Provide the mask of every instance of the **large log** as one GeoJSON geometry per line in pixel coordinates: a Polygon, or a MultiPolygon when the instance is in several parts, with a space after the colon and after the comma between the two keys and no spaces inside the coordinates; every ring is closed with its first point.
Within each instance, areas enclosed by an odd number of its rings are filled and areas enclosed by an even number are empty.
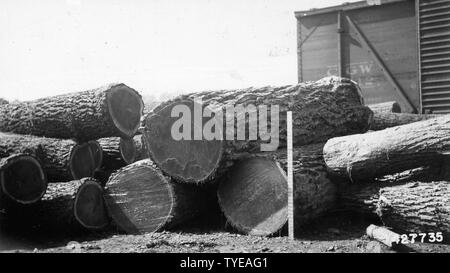
{"type": "Polygon", "coordinates": [[[82,179],[64,183],[49,184],[48,190],[41,201],[29,206],[13,206],[8,209],[6,220],[6,224],[12,227],[25,230],[34,229],[41,231],[69,234],[83,232],[90,230],[98,230],[106,227],[110,223],[103,197],[103,190],[98,181],[88,178],[82,179]]]}
{"type": "MultiPolygon", "coordinates": [[[[218,190],[218,198],[220,206],[229,223],[242,233],[265,236],[275,233],[287,222],[287,182],[285,174],[287,166],[285,149],[274,153],[256,155],[238,161],[225,175],[220,182],[218,190]]],[[[336,186],[328,177],[322,156],[323,143],[295,148],[293,155],[294,195],[294,223],[298,231],[308,223],[322,215],[330,209],[334,208],[336,196],[336,186]]]]}
{"type": "Polygon", "coordinates": [[[143,106],[141,96],[133,89],[123,84],[112,84],[92,90],[44,98],[33,101],[2,105],[0,109],[0,131],[67,139],[74,138],[82,141],[93,140],[104,137],[117,136],[128,138],[133,137],[139,127],[143,106]]]}
{"type": "Polygon", "coordinates": [[[429,165],[442,160],[444,156],[450,149],[450,115],[445,115],[440,117],[374,132],[338,137],[328,140],[324,147],[324,158],[329,171],[338,176],[348,178],[353,181],[364,181],[389,174],[397,173],[406,170],[429,165]]]}
{"type": "Polygon", "coordinates": [[[400,183],[385,183],[355,184],[339,188],[339,207],[352,212],[363,213],[367,213],[377,215],[384,224],[399,231],[420,233],[425,232],[442,232],[446,234],[450,234],[450,185],[449,181],[422,182],[411,181],[400,183]]]}
{"type": "Polygon", "coordinates": [[[401,106],[395,101],[390,101],[386,102],[374,104],[371,104],[367,105],[373,112],[386,113],[401,113],[401,106]]]}
{"type": "MultiPolygon", "coordinates": [[[[271,142],[279,138],[281,148],[285,146],[286,132],[286,111],[293,111],[294,135],[294,145],[301,145],[326,141],[330,137],[364,132],[368,129],[372,115],[372,111],[364,105],[360,90],[356,83],[347,79],[332,77],[315,82],[304,83],[292,86],[276,87],[252,88],[240,90],[203,92],[184,95],[156,107],[151,114],[146,117],[144,134],[149,155],[159,168],[166,174],[181,182],[196,183],[211,181],[220,171],[224,171],[233,163],[229,160],[240,153],[260,152],[263,143],[267,145],[267,141],[261,141],[261,132],[264,128],[257,128],[256,120],[258,115],[257,107],[264,106],[273,107],[269,110],[276,110],[275,105],[279,105],[279,134],[272,136],[271,142]],[[173,125],[180,120],[176,117],[172,117],[172,113],[183,107],[189,112],[188,123],[190,125],[182,128],[187,132],[186,138],[179,140],[174,138],[171,132],[173,125]],[[217,138],[210,140],[201,137],[196,140],[193,131],[199,128],[201,134],[202,125],[209,121],[223,124],[214,126],[217,138]],[[253,117],[247,119],[245,113],[236,114],[226,110],[240,105],[247,108],[249,117],[253,117]],[[211,112],[219,113],[211,118],[201,116],[202,109],[206,113],[211,112]],[[237,141],[237,132],[245,129],[245,136],[237,141]],[[249,125],[249,119],[256,121],[249,125]],[[198,99],[202,100],[202,104],[198,104],[198,99]],[[258,135],[258,140],[252,140],[258,135]],[[225,122],[220,116],[225,117],[225,122]]],[[[267,120],[271,113],[259,110],[259,118],[268,123],[270,128],[277,126],[273,119],[267,120]]]]}
{"type": "Polygon", "coordinates": [[[149,159],[138,161],[123,168],[118,171],[111,176],[107,184],[105,199],[110,214],[116,226],[125,232],[133,234],[149,232],[153,232],[162,229],[168,229],[176,226],[194,218],[207,208],[206,202],[205,189],[199,186],[194,185],[174,183],[169,177],[163,175],[149,159]]]}
{"type": "Polygon", "coordinates": [[[373,111],[374,113],[372,122],[370,126],[370,130],[377,131],[393,127],[407,124],[415,122],[429,119],[441,116],[442,115],[429,114],[417,115],[419,114],[399,113],[393,113],[377,111],[373,111]]]}
{"type": "Polygon", "coordinates": [[[45,194],[47,187],[47,180],[40,163],[35,157],[24,154],[15,154],[0,159],[0,209],[4,207],[7,203],[12,202],[20,204],[31,204],[37,202],[45,194]]]}
{"type": "Polygon", "coordinates": [[[39,137],[28,135],[22,135],[7,133],[0,133],[0,157],[6,156],[19,153],[27,153],[36,157],[41,163],[49,182],[62,182],[74,180],[92,176],[98,167],[99,161],[101,161],[101,152],[99,155],[99,144],[95,141],[91,141],[82,144],[78,144],[71,140],[67,140],[39,137]]]}

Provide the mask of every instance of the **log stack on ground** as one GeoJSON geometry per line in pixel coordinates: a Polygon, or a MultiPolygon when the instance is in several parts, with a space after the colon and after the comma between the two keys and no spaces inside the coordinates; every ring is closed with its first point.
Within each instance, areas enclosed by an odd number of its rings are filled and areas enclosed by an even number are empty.
{"type": "Polygon", "coordinates": [[[22,135],[7,133],[0,133],[0,156],[7,156],[20,153],[30,154],[37,158],[40,162],[49,182],[64,182],[92,176],[98,167],[99,161],[101,162],[101,153],[99,153],[99,144],[95,141],[90,141],[79,145],[75,141],[67,140],[32,136],[28,135],[22,135]]]}
{"type": "Polygon", "coordinates": [[[334,175],[355,181],[366,181],[389,174],[393,174],[418,167],[430,165],[437,161],[441,161],[450,149],[450,115],[444,115],[444,116],[387,129],[368,133],[332,138],[324,145],[324,158],[328,169],[334,175]]]}
{"type": "MultiPolygon", "coordinates": [[[[275,153],[259,154],[246,159],[242,159],[235,164],[221,180],[218,189],[218,198],[220,206],[229,223],[239,231],[246,234],[259,235],[270,235],[280,230],[287,220],[287,196],[288,192],[286,176],[286,150],[280,150],[275,153]]],[[[315,144],[295,148],[293,153],[294,197],[294,221],[298,231],[312,220],[317,218],[335,207],[336,193],[336,186],[328,177],[322,155],[323,144],[315,144]]]]}
{"type": "MultiPolygon", "coordinates": [[[[250,127],[244,112],[235,116],[235,111],[225,111],[241,105],[245,107],[249,116],[256,121],[258,114],[257,108],[261,106],[279,105],[279,123],[272,124],[268,121],[269,127],[279,126],[279,134],[271,138],[280,137],[280,147],[285,146],[286,128],[286,110],[293,110],[294,134],[295,145],[303,145],[312,143],[323,142],[331,137],[364,132],[368,130],[372,117],[372,111],[364,105],[360,90],[357,84],[350,80],[334,77],[329,77],[316,82],[310,82],[292,86],[276,87],[252,88],[239,90],[195,93],[181,96],[158,106],[153,111],[145,120],[145,138],[150,157],[163,172],[179,181],[189,183],[198,183],[211,181],[220,173],[228,169],[232,164],[232,160],[240,153],[251,153],[260,151],[260,144],[268,142],[251,140],[249,136],[253,135],[256,140],[258,129],[255,121],[250,127]],[[172,135],[172,128],[175,122],[179,122],[178,118],[172,116],[173,109],[189,121],[182,128],[188,133],[184,139],[176,140],[172,135]],[[201,137],[196,139],[193,132],[202,125],[214,127],[216,138],[211,141],[201,137]],[[210,115],[212,111],[218,114],[212,118],[202,117],[203,112],[210,115]],[[242,131],[245,140],[237,140],[238,131],[242,131]],[[231,114],[231,118],[225,118],[225,123],[220,116],[225,117],[231,114]],[[198,99],[202,100],[202,104],[198,104],[198,99]],[[225,124],[232,121],[231,126],[225,124]]],[[[267,110],[260,110],[260,118],[267,120],[271,113],[267,110]]],[[[278,114],[274,106],[271,110],[278,114]]]]}
{"type": "Polygon", "coordinates": [[[90,230],[98,230],[106,227],[110,222],[104,202],[103,195],[103,189],[98,182],[90,178],[82,178],[84,179],[63,183],[49,184],[47,192],[39,202],[29,206],[12,206],[9,211],[17,211],[17,213],[12,213],[7,215],[7,224],[15,228],[27,230],[31,229],[49,232],[63,232],[69,234],[82,232],[90,230]]]}
{"type": "Polygon", "coordinates": [[[162,174],[150,159],[146,159],[131,164],[119,170],[111,176],[107,184],[105,199],[110,214],[116,226],[127,233],[136,234],[148,232],[153,232],[163,228],[169,229],[194,218],[207,208],[207,200],[209,200],[203,187],[195,185],[183,184],[173,182],[172,179],[162,174]]]}
{"type": "Polygon", "coordinates": [[[0,105],[0,131],[67,139],[74,138],[81,141],[93,140],[105,137],[117,136],[127,138],[133,137],[138,129],[143,108],[143,103],[140,95],[133,89],[123,84],[114,84],[92,90],[39,99],[34,101],[10,104],[0,105]]]}
{"type": "Polygon", "coordinates": [[[39,201],[46,191],[47,187],[47,179],[40,163],[36,158],[30,155],[22,154],[16,154],[0,158],[0,209],[4,209],[9,203],[28,205],[39,201]]]}

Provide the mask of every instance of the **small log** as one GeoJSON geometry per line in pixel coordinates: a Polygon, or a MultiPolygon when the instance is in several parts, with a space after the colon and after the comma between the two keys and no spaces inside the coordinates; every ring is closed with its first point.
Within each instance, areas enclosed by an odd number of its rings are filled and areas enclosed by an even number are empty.
{"type": "Polygon", "coordinates": [[[207,208],[204,188],[194,185],[174,183],[169,177],[163,175],[149,159],[139,161],[124,167],[112,175],[109,179],[105,197],[107,206],[110,214],[115,224],[122,230],[128,233],[133,234],[152,232],[162,229],[168,229],[176,226],[194,218],[207,208]]]}
{"type": "Polygon", "coordinates": [[[382,112],[374,111],[374,114],[372,122],[370,126],[370,130],[376,131],[383,130],[387,128],[408,124],[415,122],[429,119],[441,116],[443,115],[428,114],[418,115],[419,114],[400,113],[396,113],[382,112]]]}
{"type": "Polygon", "coordinates": [[[390,101],[386,102],[374,104],[371,104],[367,105],[373,112],[386,113],[401,113],[401,106],[395,101],[390,101]]]}
{"type": "Polygon", "coordinates": [[[103,138],[98,140],[99,143],[103,152],[103,168],[112,170],[116,170],[134,162],[136,155],[136,148],[133,139],[124,139],[117,137],[112,137],[108,138],[103,138]]]}
{"type": "Polygon", "coordinates": [[[0,130],[6,132],[67,139],[75,138],[81,141],[94,140],[104,137],[117,136],[128,138],[134,136],[138,129],[143,108],[143,103],[140,95],[133,89],[123,84],[112,84],[92,90],[44,98],[33,101],[2,105],[0,109],[0,130]]]}
{"type": "Polygon", "coordinates": [[[420,233],[425,232],[442,232],[447,235],[450,234],[450,183],[447,181],[423,182],[412,181],[401,183],[372,183],[363,185],[359,184],[348,185],[339,189],[339,207],[352,212],[376,214],[385,225],[399,231],[420,233]]]}
{"type": "Polygon", "coordinates": [[[30,155],[22,154],[16,154],[4,158],[0,158],[0,208],[4,207],[5,203],[12,202],[20,204],[31,204],[37,202],[45,194],[47,187],[47,180],[40,163],[36,158],[30,155]]]}
{"type": "Polygon", "coordinates": [[[431,165],[443,159],[443,154],[446,154],[450,149],[450,115],[445,115],[440,117],[387,129],[363,134],[351,135],[329,139],[323,149],[325,162],[329,170],[334,175],[355,181],[364,181],[390,174],[397,173],[414,168],[431,165]]]}
{"type": "Polygon", "coordinates": [[[8,225],[26,230],[31,228],[36,230],[59,233],[63,232],[69,234],[83,232],[90,230],[97,230],[105,228],[109,223],[109,219],[103,197],[103,189],[97,181],[90,178],[85,178],[65,183],[49,184],[47,192],[44,196],[41,201],[29,206],[17,206],[9,208],[6,220],[8,225]],[[15,213],[8,213],[11,211],[15,213]]]}
{"type": "Polygon", "coordinates": [[[382,227],[371,224],[367,227],[366,232],[367,236],[370,238],[380,242],[391,248],[393,248],[397,247],[400,243],[400,235],[384,227],[382,227]]]}
{"type": "MultiPolygon", "coordinates": [[[[286,157],[286,150],[281,150],[274,153],[268,153],[255,155],[249,158],[239,160],[226,174],[220,182],[218,190],[218,198],[220,206],[229,223],[241,232],[247,234],[267,236],[276,232],[287,222],[287,182],[285,174],[287,166],[286,157]]],[[[294,221],[296,229],[300,231],[306,224],[322,215],[335,206],[336,195],[336,186],[328,177],[322,155],[323,144],[301,146],[295,148],[293,155],[294,193],[294,221]]]]}
{"type": "Polygon", "coordinates": [[[91,141],[82,144],[78,144],[71,140],[65,140],[41,137],[37,137],[29,135],[22,135],[7,133],[0,133],[0,156],[6,156],[19,153],[26,153],[35,156],[40,162],[49,182],[62,182],[74,180],[92,176],[98,167],[99,161],[101,162],[101,154],[99,150],[99,144],[95,141],[91,141]]]}
{"type": "MultiPolygon", "coordinates": [[[[261,144],[267,144],[266,140],[261,142],[261,133],[257,141],[249,138],[250,134],[257,135],[256,121],[251,127],[245,114],[236,115],[226,110],[240,105],[247,108],[249,116],[258,117],[257,107],[279,105],[279,134],[273,137],[272,140],[279,139],[281,147],[285,146],[286,130],[286,111],[293,110],[294,134],[294,145],[302,145],[323,142],[332,137],[343,135],[366,132],[369,126],[372,115],[372,111],[364,105],[360,90],[356,83],[345,78],[329,77],[316,82],[304,83],[292,86],[276,87],[252,88],[240,90],[203,92],[183,95],[156,107],[151,114],[146,117],[144,134],[149,155],[158,167],[166,174],[181,182],[192,183],[210,182],[232,164],[232,158],[241,153],[261,152],[261,144]],[[187,139],[175,140],[171,132],[173,125],[178,121],[179,117],[172,117],[173,108],[181,106],[189,110],[191,123],[188,133],[192,140],[187,139]],[[222,138],[211,140],[194,140],[193,128],[199,128],[197,122],[207,123],[216,119],[219,123],[223,121],[222,126],[215,126],[216,133],[222,138]],[[211,111],[219,114],[211,118],[198,116],[197,109],[203,112],[211,111]],[[245,132],[244,140],[236,140],[238,129],[245,132]],[[226,126],[224,119],[219,118],[220,113],[228,121],[235,121],[232,126],[226,126]],[[229,140],[225,135],[233,133],[233,140],[229,140]],[[201,99],[203,104],[199,105],[196,99],[201,99]],[[225,117],[233,114],[233,118],[225,117]]],[[[276,111],[273,107],[265,113],[269,127],[273,127],[275,123],[271,125],[270,110],[276,111]]]]}

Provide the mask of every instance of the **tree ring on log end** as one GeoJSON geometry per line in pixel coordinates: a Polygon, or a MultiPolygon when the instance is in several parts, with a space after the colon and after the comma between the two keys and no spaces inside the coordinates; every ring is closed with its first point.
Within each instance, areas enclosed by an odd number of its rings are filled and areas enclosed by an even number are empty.
{"type": "Polygon", "coordinates": [[[0,171],[0,183],[3,191],[8,197],[17,202],[23,204],[30,204],[40,200],[45,193],[47,188],[47,179],[38,160],[31,156],[22,154],[11,156],[5,159],[7,161],[2,164],[0,171]]]}
{"type": "Polygon", "coordinates": [[[79,144],[73,147],[70,156],[70,160],[69,164],[70,172],[72,176],[73,180],[78,180],[82,178],[88,177],[92,177],[97,168],[96,156],[92,147],[93,144],[88,142],[88,143],[79,144]]]}
{"type": "MultiPolygon", "coordinates": [[[[213,177],[220,163],[222,157],[224,141],[220,139],[216,140],[199,140],[194,140],[194,131],[199,129],[203,133],[202,128],[195,128],[194,106],[196,102],[189,100],[175,102],[163,108],[159,111],[147,117],[146,122],[145,139],[149,154],[155,164],[166,174],[181,182],[196,183],[206,182],[213,177]],[[175,122],[180,122],[180,118],[185,118],[182,112],[179,116],[171,117],[173,107],[180,107],[186,109],[190,114],[190,139],[175,140],[171,133],[172,127],[175,122]]],[[[202,117],[201,121],[204,126],[212,117],[202,117]]],[[[197,109],[202,109],[203,114],[204,105],[196,105],[197,109]]],[[[183,130],[188,130],[187,128],[179,127],[183,130]]],[[[218,128],[221,133],[224,128],[218,128]]],[[[179,130],[176,127],[175,131],[179,130]]]]}
{"type": "Polygon", "coordinates": [[[74,214],[79,223],[84,227],[90,229],[99,229],[103,228],[109,224],[109,219],[103,197],[103,189],[98,182],[88,180],[82,184],[78,190],[76,196],[74,203],[74,214]]]}
{"type": "Polygon", "coordinates": [[[135,162],[136,156],[136,147],[133,139],[128,139],[120,138],[119,147],[120,153],[122,157],[122,158],[126,164],[130,164],[135,162]]]}
{"type": "Polygon", "coordinates": [[[99,141],[94,140],[92,140],[88,142],[90,146],[90,147],[93,157],[95,168],[95,170],[99,170],[101,168],[103,159],[103,152],[102,148],[98,142],[99,141]]]}
{"type": "Polygon", "coordinates": [[[107,99],[108,109],[111,117],[115,126],[119,130],[123,137],[130,138],[134,136],[138,130],[140,126],[140,121],[143,110],[143,103],[141,98],[139,94],[134,90],[124,85],[117,85],[110,90],[107,94],[107,99]]]}
{"type": "Polygon", "coordinates": [[[118,172],[112,175],[109,180],[105,198],[109,213],[115,224],[124,231],[130,234],[137,234],[157,231],[171,220],[175,199],[172,187],[166,177],[158,170],[146,163],[139,161],[123,168],[118,172]]]}
{"type": "Polygon", "coordinates": [[[281,229],[287,220],[287,180],[284,172],[276,162],[272,160],[264,158],[253,158],[239,161],[231,168],[227,176],[220,182],[218,190],[218,198],[220,206],[229,223],[234,227],[245,234],[265,236],[270,235],[281,229]]]}

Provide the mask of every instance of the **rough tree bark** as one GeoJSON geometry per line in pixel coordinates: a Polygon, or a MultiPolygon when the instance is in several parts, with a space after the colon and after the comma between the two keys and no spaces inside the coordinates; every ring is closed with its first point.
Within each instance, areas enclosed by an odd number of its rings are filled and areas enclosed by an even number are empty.
{"type": "Polygon", "coordinates": [[[390,101],[386,102],[367,105],[373,112],[386,113],[401,113],[401,106],[395,101],[390,101]]]}
{"type": "Polygon", "coordinates": [[[26,153],[35,156],[41,163],[49,182],[62,182],[80,179],[84,177],[91,177],[98,167],[99,156],[101,159],[101,154],[96,154],[95,150],[99,147],[97,141],[91,141],[82,144],[78,144],[71,140],[65,140],[33,136],[29,135],[22,135],[7,133],[0,133],[0,157],[4,157],[10,155],[20,153],[26,153]]]}
{"type": "Polygon", "coordinates": [[[402,171],[432,164],[443,159],[443,154],[447,154],[450,149],[450,115],[445,115],[440,117],[387,129],[368,133],[333,138],[327,141],[324,147],[324,158],[329,171],[338,176],[348,178],[353,181],[363,181],[389,174],[397,173],[402,171]]]}
{"type": "Polygon", "coordinates": [[[404,113],[394,113],[374,111],[373,110],[374,114],[373,119],[370,126],[370,130],[377,131],[393,127],[407,124],[415,122],[429,119],[441,116],[443,115],[437,115],[429,114],[427,115],[423,114],[423,115],[404,113]]]}
{"type": "Polygon", "coordinates": [[[7,132],[68,139],[73,138],[83,141],[113,136],[120,136],[126,138],[133,137],[139,127],[143,106],[141,96],[133,89],[123,84],[113,84],[92,90],[39,99],[34,101],[2,105],[0,109],[0,130],[7,132]]]}
{"type": "Polygon", "coordinates": [[[46,193],[41,201],[29,206],[16,206],[10,207],[7,211],[7,216],[6,220],[9,225],[22,229],[36,229],[41,231],[45,231],[59,233],[63,232],[67,234],[83,232],[89,230],[96,230],[104,228],[110,223],[103,197],[103,189],[97,181],[90,178],[82,178],[84,179],[63,183],[50,184],[46,193]]]}
{"type": "Polygon", "coordinates": [[[21,204],[31,204],[37,202],[44,195],[47,188],[47,179],[39,161],[34,156],[23,154],[16,154],[6,157],[0,158],[0,209],[1,209],[10,202],[21,204]]]}
{"type": "Polygon", "coordinates": [[[194,185],[174,183],[169,177],[163,175],[149,159],[138,161],[123,168],[118,171],[111,176],[107,184],[107,188],[105,197],[107,206],[110,214],[115,224],[122,230],[128,233],[134,234],[138,233],[153,232],[165,228],[172,228],[179,224],[183,223],[194,218],[207,208],[206,202],[205,189],[199,186],[194,185]]]}
{"type": "MultiPolygon", "coordinates": [[[[259,106],[272,106],[271,111],[275,110],[274,104],[279,106],[279,134],[271,139],[279,137],[281,147],[285,146],[286,130],[286,111],[293,111],[294,133],[294,145],[300,145],[323,142],[332,137],[349,134],[365,132],[368,128],[372,117],[372,111],[364,105],[360,90],[356,83],[349,80],[335,77],[329,77],[316,82],[303,83],[295,86],[252,88],[240,90],[195,93],[181,96],[171,101],[162,104],[155,108],[145,121],[146,126],[144,134],[150,157],[164,173],[181,182],[196,183],[211,181],[216,176],[218,171],[224,171],[231,165],[230,158],[240,153],[246,153],[259,152],[262,142],[260,132],[258,140],[250,140],[250,135],[255,139],[258,131],[256,121],[250,128],[246,113],[234,116],[234,112],[226,111],[227,107],[234,107],[241,105],[247,108],[250,117],[257,119],[259,106]],[[201,117],[199,121],[205,124],[209,121],[223,122],[215,127],[219,139],[209,140],[202,138],[198,140],[175,140],[171,132],[172,127],[179,117],[171,117],[172,111],[177,110],[181,107],[188,109],[193,117],[197,116],[196,109],[205,109],[220,114],[213,118],[201,117]],[[244,140],[237,140],[237,128],[246,130],[244,140]],[[233,140],[222,140],[227,134],[232,136],[233,140]],[[203,105],[196,107],[198,98],[202,99],[203,105]],[[226,126],[227,122],[232,122],[232,126],[226,126]],[[220,116],[224,116],[224,122],[220,116]]],[[[259,117],[273,127],[273,121],[267,120],[270,115],[270,111],[260,110],[259,117]]],[[[191,131],[195,131],[198,126],[196,119],[192,120],[189,114],[191,131]]],[[[183,127],[192,138],[190,130],[183,127]]]]}
{"type": "MultiPolygon", "coordinates": [[[[265,236],[275,233],[287,222],[287,181],[285,175],[287,167],[286,150],[281,150],[274,153],[255,154],[248,158],[239,160],[225,175],[220,182],[218,190],[218,198],[220,206],[229,223],[242,233],[265,236]]],[[[315,144],[295,148],[293,155],[294,193],[294,223],[299,232],[309,221],[315,219],[334,207],[336,198],[336,186],[328,177],[322,155],[323,144],[315,144]]]]}
{"type": "Polygon", "coordinates": [[[450,183],[447,181],[423,182],[410,182],[399,183],[372,183],[363,185],[359,184],[348,185],[345,187],[339,187],[339,206],[342,210],[346,210],[354,212],[376,214],[382,221],[385,225],[400,231],[413,232],[442,232],[446,234],[450,234],[450,183]]]}

